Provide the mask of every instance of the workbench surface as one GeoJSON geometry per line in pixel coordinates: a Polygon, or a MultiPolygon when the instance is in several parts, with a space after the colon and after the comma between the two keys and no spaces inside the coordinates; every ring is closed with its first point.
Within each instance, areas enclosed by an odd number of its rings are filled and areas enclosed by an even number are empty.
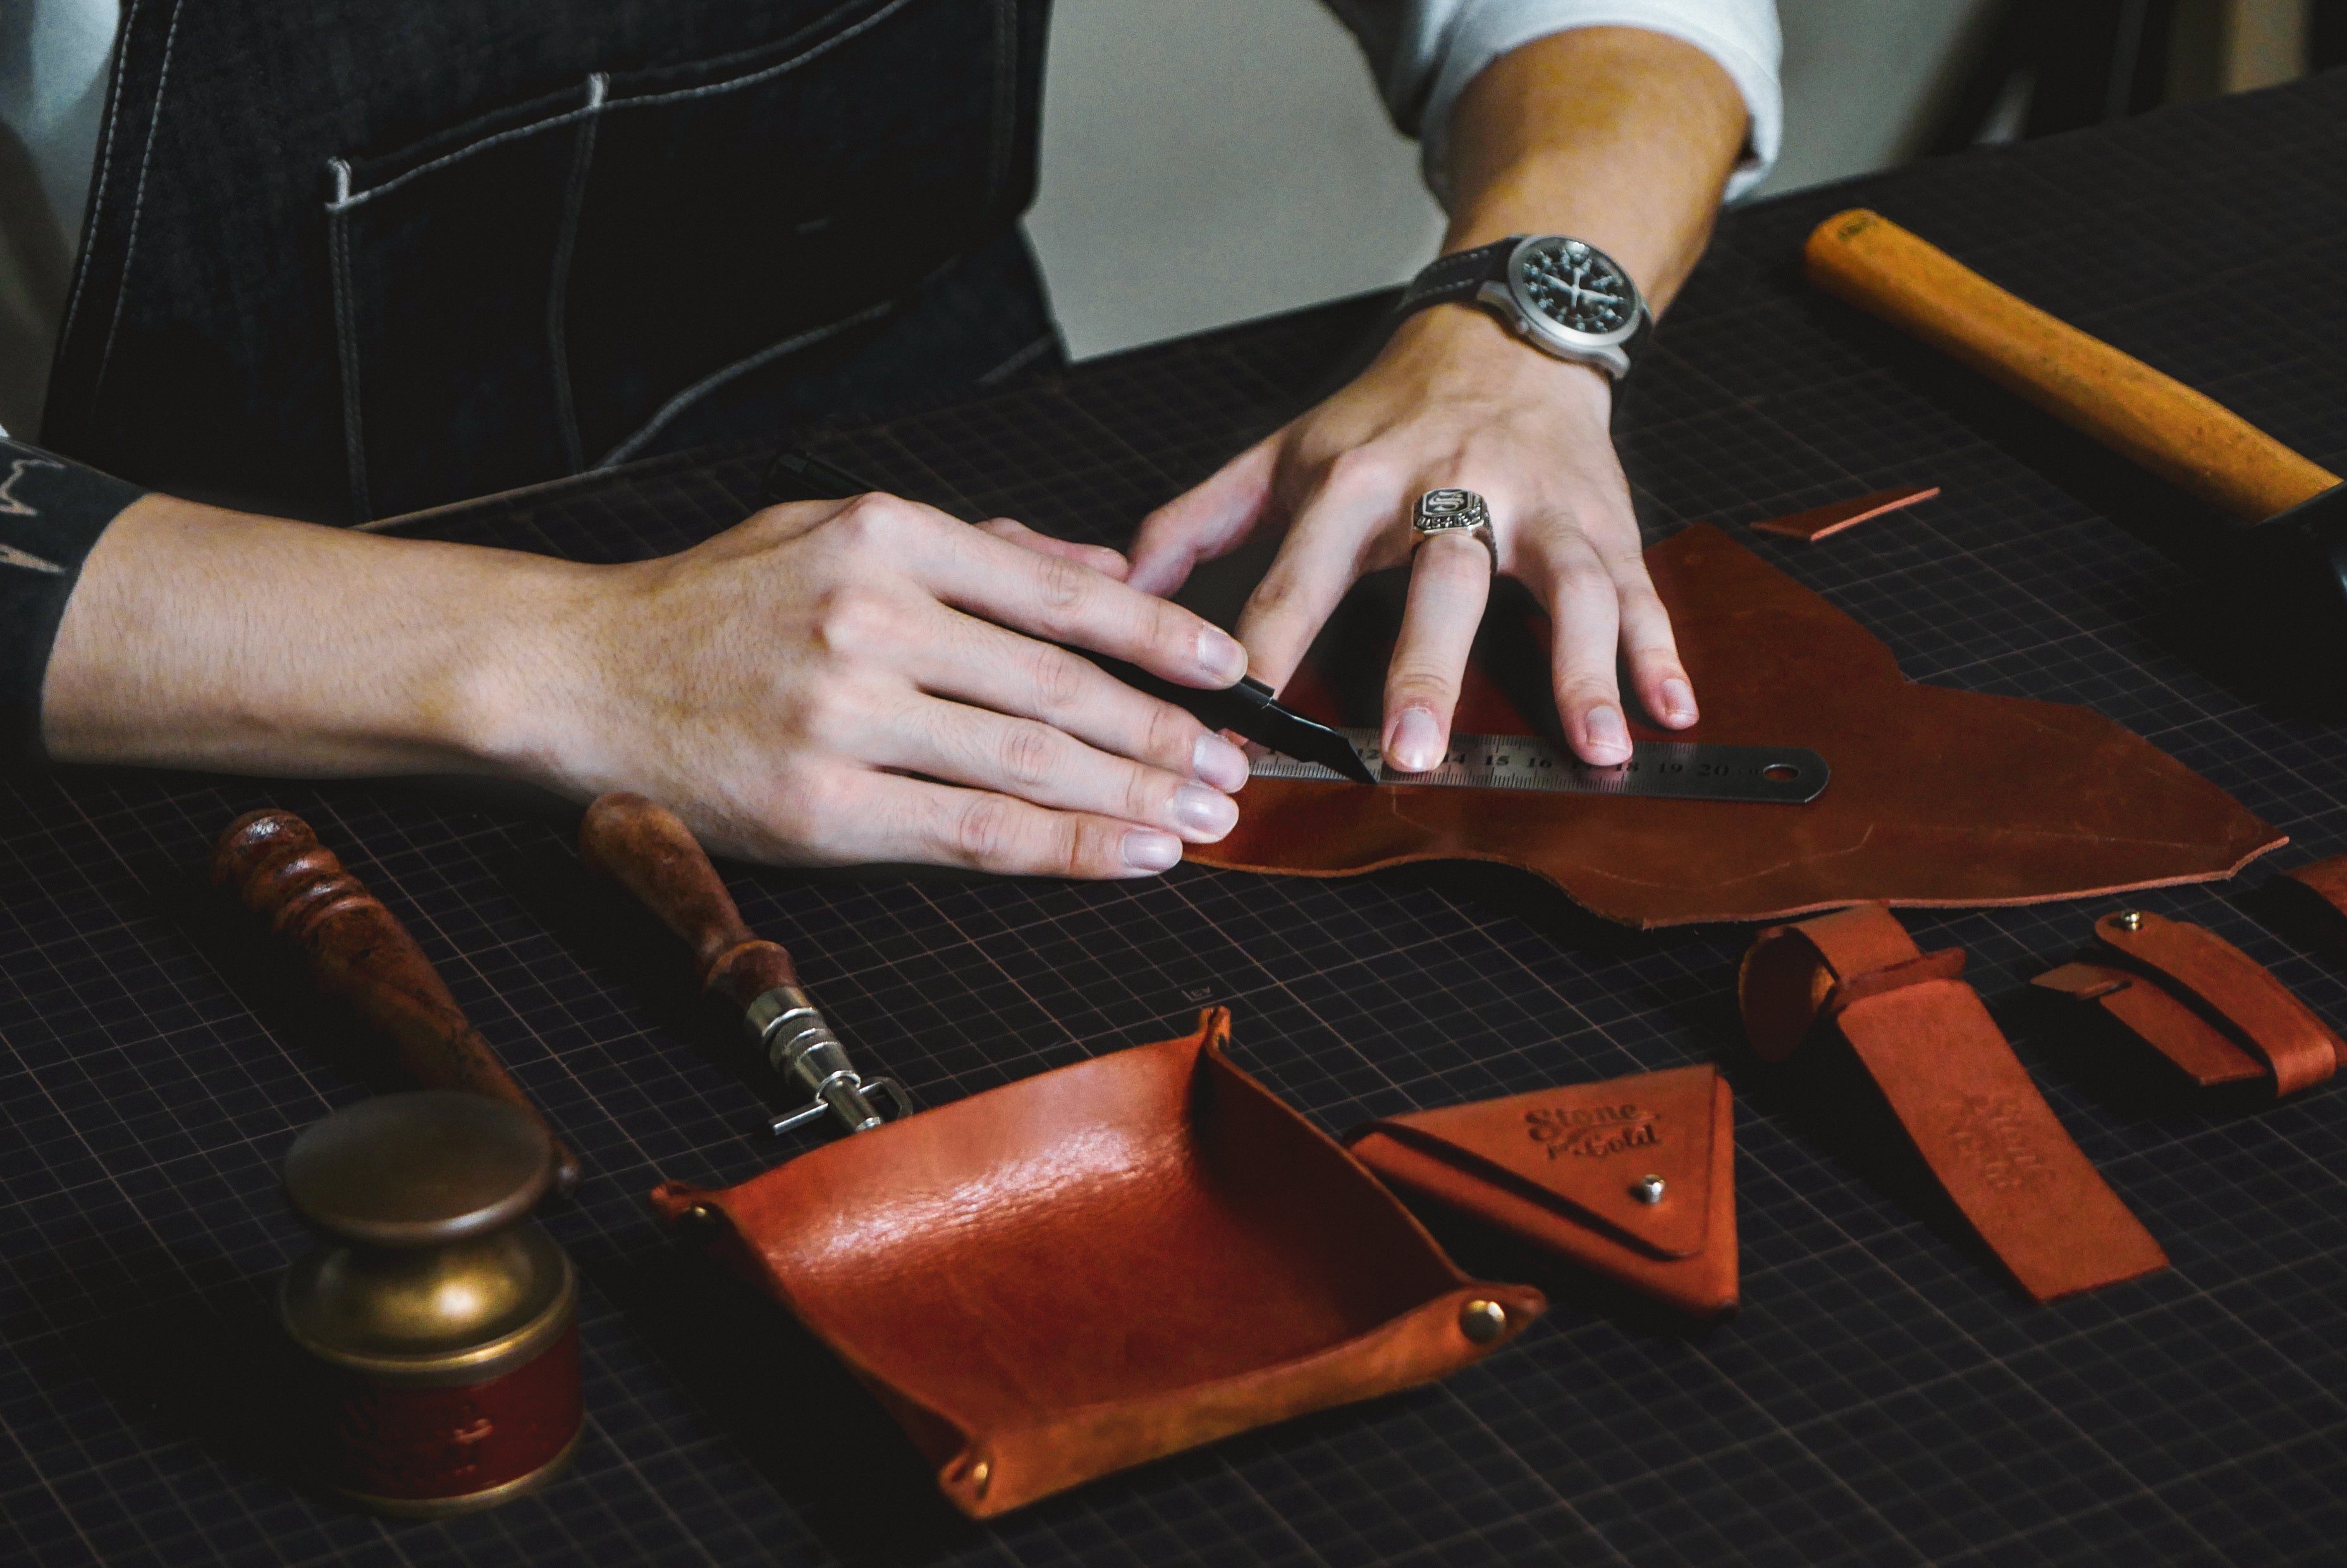
{"type": "MultiPolygon", "coordinates": [[[[2148,1097],[2025,986],[2122,900],[1908,917],[1922,947],[1963,946],[1976,983],[2067,1128],[2173,1257],[2172,1270],[2048,1307],[2032,1307],[1901,1168],[1751,1058],[1733,1007],[1742,927],[1637,934],[1598,924],[1528,876],[1458,866],[1322,882],[1180,869],[1158,882],[1108,886],[726,869],[751,926],[786,943],[857,1059],[932,1103],[1188,1027],[1204,1002],[1235,1009],[1236,1060],[1322,1125],[1583,1079],[1716,1061],[1735,1082],[1745,1310],[1696,1336],[1566,1293],[1521,1343],[1439,1386],[1256,1432],[1098,1483],[981,1528],[952,1515],[877,1407],[781,1317],[667,1239],[643,1201],[655,1180],[739,1181],[776,1159],[749,1053],[688,995],[681,956],[577,868],[562,807],[482,791],[77,773],[0,791],[0,1560],[30,1563],[925,1563],[1080,1564],[2236,1563],[2337,1561],[2347,1506],[2347,1091],[2335,1082],[2258,1114],[2148,1097]],[[588,1430],[575,1470],[541,1496],[455,1522],[384,1524],[333,1508],[290,1481],[267,1402],[274,1276],[308,1245],[278,1194],[276,1167],[298,1128],[367,1091],[346,1039],[201,873],[212,836],[260,804],[294,808],[414,928],[463,1003],[587,1163],[578,1201],[545,1216],[581,1267],[588,1430]]],[[[1698,518],[1722,524],[1885,639],[1911,679],[2089,705],[2137,731],[2293,836],[2237,881],[2125,900],[2214,927],[2336,1024],[2347,1024],[2347,963],[2286,938],[2261,886],[2278,867],[2347,848],[2347,726],[2298,715],[2205,612],[2209,518],[2009,399],[1799,283],[1799,241],[1827,211],[1871,204],[2027,297],[2202,388],[2335,470],[2347,453],[2347,74],[1787,198],[1735,213],[1624,392],[1620,441],[1650,539],[1698,518]],[[1933,483],[1942,497],[1811,547],[1747,534],[1744,523],[1891,485],[1933,483]]],[[[824,438],[829,455],[917,497],[1105,541],[1279,420],[1375,313],[1370,301],[1240,327],[824,438]]],[[[666,459],[435,515],[425,532],[606,560],[677,548],[743,516],[765,454],[733,449],[666,459]]]]}

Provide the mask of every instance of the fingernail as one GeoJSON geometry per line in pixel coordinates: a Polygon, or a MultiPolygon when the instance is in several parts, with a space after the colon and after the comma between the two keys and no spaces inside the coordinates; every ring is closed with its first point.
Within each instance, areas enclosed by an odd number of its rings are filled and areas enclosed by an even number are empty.
{"type": "Polygon", "coordinates": [[[1661,694],[1665,718],[1675,723],[1692,723],[1696,715],[1690,685],[1683,680],[1673,678],[1662,682],[1661,694]]]}
{"type": "Polygon", "coordinates": [[[1172,835],[1153,830],[1135,829],[1125,834],[1122,843],[1122,855],[1127,869],[1143,872],[1162,872],[1178,863],[1182,856],[1182,843],[1172,835]]]}
{"type": "Polygon", "coordinates": [[[1237,822],[1238,805],[1225,794],[1194,784],[1178,788],[1174,800],[1174,815],[1183,831],[1208,842],[1224,837],[1237,822]]]}
{"type": "Polygon", "coordinates": [[[1218,734],[1210,732],[1201,736],[1194,751],[1193,774],[1204,783],[1226,793],[1235,792],[1248,782],[1250,772],[1247,757],[1242,750],[1218,734]]]}
{"type": "Polygon", "coordinates": [[[1209,625],[1202,629],[1198,635],[1196,651],[1197,661],[1203,671],[1214,679],[1227,684],[1235,682],[1246,673],[1247,652],[1236,640],[1219,628],[1209,625]]]}
{"type": "Polygon", "coordinates": [[[1423,708],[1408,708],[1397,718],[1385,754],[1399,767],[1407,772],[1423,772],[1434,766],[1440,757],[1440,730],[1431,712],[1423,708]]]}
{"type": "Polygon", "coordinates": [[[1629,740],[1623,717],[1615,708],[1605,704],[1590,709],[1584,719],[1584,734],[1591,752],[1599,754],[1594,760],[1612,762],[1624,760],[1629,752],[1629,740]]]}

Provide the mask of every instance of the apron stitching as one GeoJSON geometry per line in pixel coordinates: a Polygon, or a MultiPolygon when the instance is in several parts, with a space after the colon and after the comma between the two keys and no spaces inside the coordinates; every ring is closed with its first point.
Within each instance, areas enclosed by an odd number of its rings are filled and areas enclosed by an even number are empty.
{"type": "Polygon", "coordinates": [[[794,69],[853,38],[910,4],[912,0],[892,0],[879,10],[787,60],[723,82],[632,97],[596,98],[583,107],[482,138],[374,186],[354,191],[342,190],[329,210],[339,210],[363,204],[409,181],[497,145],[559,128],[608,109],[653,106],[737,90],[794,69]]]}
{"type": "Polygon", "coordinates": [[[374,186],[354,192],[349,189],[348,164],[339,158],[329,162],[343,165],[341,182],[336,198],[329,203],[329,211],[338,212],[358,206],[425,174],[433,172],[488,148],[558,128],[600,112],[605,104],[598,97],[580,108],[482,138],[374,186]]]}
{"type": "MultiPolygon", "coordinates": [[[[111,151],[122,106],[121,66],[128,56],[131,36],[138,11],[139,0],[128,0],[117,56],[105,132],[97,163],[97,177],[85,231],[86,241],[94,241],[98,233],[111,165],[111,151]]],[[[60,352],[69,338],[97,246],[86,241],[80,249],[73,284],[57,339],[60,352]]]]}
{"type": "Polygon", "coordinates": [[[592,115],[605,101],[609,76],[599,71],[589,77],[588,118],[580,129],[556,248],[547,310],[547,335],[558,416],[570,473],[582,472],[585,466],[568,359],[567,340],[567,290],[599,122],[592,115]]]}
{"type": "Polygon", "coordinates": [[[133,261],[147,179],[157,132],[159,127],[171,54],[184,0],[175,0],[159,68],[156,92],[141,158],[112,315],[91,390],[92,406],[97,406],[117,334],[133,261]]]}
{"type": "Polygon", "coordinates": [[[881,318],[895,308],[897,301],[886,300],[854,314],[780,341],[708,374],[668,400],[647,423],[600,458],[595,466],[599,470],[624,462],[693,402],[729,381],[793,352],[822,341],[846,330],[881,318]]]}
{"type": "MultiPolygon", "coordinates": [[[[346,461],[353,507],[362,521],[372,515],[367,493],[355,321],[355,306],[349,277],[347,220],[343,210],[330,205],[328,214],[329,234],[342,385],[346,461]]],[[[339,185],[347,185],[348,165],[337,158],[329,161],[339,185]]]]}
{"type": "Polygon", "coordinates": [[[696,87],[611,100],[614,108],[645,107],[730,92],[793,70],[864,33],[910,4],[912,0],[893,0],[861,21],[848,26],[788,59],[734,78],[696,87]]]}

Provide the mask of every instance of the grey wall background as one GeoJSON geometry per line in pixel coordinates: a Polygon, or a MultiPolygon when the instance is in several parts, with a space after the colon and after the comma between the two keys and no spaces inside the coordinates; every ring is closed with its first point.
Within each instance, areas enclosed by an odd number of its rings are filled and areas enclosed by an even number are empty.
{"type": "MultiPolygon", "coordinates": [[[[1416,146],[1391,130],[1357,46],[1317,0],[1057,0],[1049,65],[1040,191],[1029,222],[1071,353],[1081,357],[1399,282],[1437,252],[1442,217],[1419,181],[1416,146]]],[[[1943,83],[1948,57],[1982,17],[1987,0],[1778,0],[1787,43],[1788,137],[1778,169],[1764,190],[1782,190],[1885,166],[1906,156],[1943,83]]]]}

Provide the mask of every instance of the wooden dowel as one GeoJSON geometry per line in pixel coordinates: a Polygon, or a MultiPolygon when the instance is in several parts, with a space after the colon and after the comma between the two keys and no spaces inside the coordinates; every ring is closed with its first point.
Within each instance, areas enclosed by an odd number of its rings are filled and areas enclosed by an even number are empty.
{"type": "Polygon", "coordinates": [[[580,1179],[579,1160],[479,1036],[405,927],[347,870],[298,815],[265,809],[242,815],[221,835],[212,860],[212,876],[302,952],[320,990],[344,1003],[391,1044],[397,1064],[419,1087],[477,1092],[518,1106],[546,1127],[554,1147],[557,1189],[568,1194],[580,1179]]]}
{"type": "Polygon", "coordinates": [[[1829,218],[1810,234],[1803,255],[1813,284],[1881,318],[2046,410],[2061,420],[2171,482],[2246,520],[2262,521],[2341,483],[2341,479],[2203,395],[2000,288],[1910,231],[1870,210],[1856,208],[1829,218]]]}

